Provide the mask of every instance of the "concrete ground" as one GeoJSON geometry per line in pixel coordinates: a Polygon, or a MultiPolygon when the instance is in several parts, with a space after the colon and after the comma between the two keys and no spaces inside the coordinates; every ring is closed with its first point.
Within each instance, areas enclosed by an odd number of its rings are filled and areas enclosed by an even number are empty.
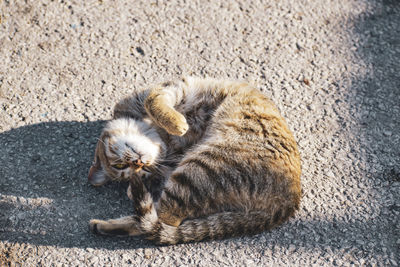
{"type": "Polygon", "coordinates": [[[396,0],[335,0],[207,1],[177,0],[165,1],[55,0],[17,1],[0,0],[0,266],[242,266],[397,266],[400,261],[400,2],[396,0]],[[183,74],[245,80],[256,85],[277,103],[294,133],[301,151],[303,168],[302,183],[304,195],[300,211],[287,223],[276,229],[254,236],[198,243],[159,247],[138,238],[112,238],[93,235],[87,230],[90,218],[113,218],[129,214],[131,209],[123,184],[112,184],[99,188],[91,187],[86,180],[96,141],[105,120],[110,119],[114,103],[137,88],[176,77],[183,74]]]}

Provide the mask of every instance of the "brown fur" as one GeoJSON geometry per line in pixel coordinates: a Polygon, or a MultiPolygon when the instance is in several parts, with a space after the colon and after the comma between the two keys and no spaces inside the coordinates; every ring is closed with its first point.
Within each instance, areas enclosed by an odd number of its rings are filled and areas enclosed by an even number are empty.
{"type": "MultiPolygon", "coordinates": [[[[115,177],[115,171],[107,163],[109,159],[104,158],[105,140],[114,133],[109,129],[104,132],[97,147],[95,158],[101,161],[101,166],[111,179],[130,179],[130,195],[134,203],[135,215],[115,220],[105,221],[95,220],[90,221],[91,228],[95,233],[108,234],[122,233],[133,235],[143,234],[159,243],[171,244],[258,233],[276,226],[288,219],[299,207],[301,195],[300,181],[301,167],[297,145],[285,121],[273,103],[259,91],[244,83],[188,78],[181,81],[165,83],[135,94],[131,97],[120,102],[115,108],[115,119],[127,117],[137,120],[151,119],[151,127],[162,140],[160,147],[163,147],[157,160],[162,166],[150,166],[150,173],[143,173],[137,170],[124,177],[115,177]]],[[[148,135],[155,134],[148,129],[148,135]]]]}

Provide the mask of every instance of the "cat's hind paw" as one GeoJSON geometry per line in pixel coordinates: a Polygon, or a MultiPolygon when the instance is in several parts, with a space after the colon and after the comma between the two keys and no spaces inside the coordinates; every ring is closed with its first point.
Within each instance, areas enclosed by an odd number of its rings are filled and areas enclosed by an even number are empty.
{"type": "Polygon", "coordinates": [[[90,220],[89,224],[89,228],[92,233],[97,234],[103,234],[102,232],[98,230],[98,225],[101,225],[102,222],[106,222],[104,221],[95,219],[91,219],[93,220],[90,220]]]}
{"type": "Polygon", "coordinates": [[[118,227],[118,225],[115,225],[107,221],[92,219],[89,223],[89,227],[92,233],[100,235],[124,236],[130,235],[130,233],[126,228],[122,227],[118,227]]]}

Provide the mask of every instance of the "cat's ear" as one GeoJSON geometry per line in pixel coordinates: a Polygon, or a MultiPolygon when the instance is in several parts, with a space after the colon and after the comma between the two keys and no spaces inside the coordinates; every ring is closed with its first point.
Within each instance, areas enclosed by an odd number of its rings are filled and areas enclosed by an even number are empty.
{"type": "Polygon", "coordinates": [[[89,183],[95,186],[100,186],[104,184],[108,181],[107,177],[104,172],[102,168],[96,165],[92,165],[90,168],[88,176],[88,179],[89,183]]]}
{"type": "Polygon", "coordinates": [[[99,154],[103,153],[104,149],[103,141],[101,140],[102,138],[98,141],[96,148],[94,161],[89,171],[88,178],[89,183],[95,186],[100,186],[106,183],[108,180],[107,176],[101,165],[101,162],[99,154]]]}

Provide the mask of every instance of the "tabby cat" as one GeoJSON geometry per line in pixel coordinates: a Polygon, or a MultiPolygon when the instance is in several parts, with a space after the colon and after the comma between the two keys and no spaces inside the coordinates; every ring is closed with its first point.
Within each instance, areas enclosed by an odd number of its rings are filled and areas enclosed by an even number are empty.
{"type": "Polygon", "coordinates": [[[128,196],[133,200],[134,212],[131,216],[106,221],[93,219],[89,222],[93,233],[112,235],[142,235],[161,244],[172,244],[253,234],[275,227],[289,218],[299,207],[301,192],[300,182],[301,166],[297,145],[285,121],[273,103],[258,90],[245,83],[188,77],[174,82],[162,83],[150,89],[137,92],[117,104],[114,109],[114,119],[107,124],[97,144],[94,162],[89,172],[89,182],[94,185],[101,185],[110,180],[129,180],[128,196]]]}

